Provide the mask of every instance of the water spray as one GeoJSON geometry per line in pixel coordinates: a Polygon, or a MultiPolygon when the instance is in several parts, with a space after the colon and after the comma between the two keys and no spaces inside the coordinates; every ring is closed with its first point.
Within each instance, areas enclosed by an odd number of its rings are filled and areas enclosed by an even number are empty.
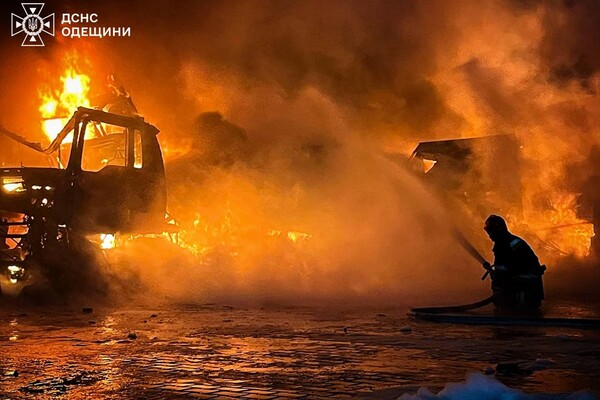
{"type": "Polygon", "coordinates": [[[492,269],[490,264],[466,238],[461,232],[454,228],[454,236],[464,249],[477,261],[486,269],[486,273],[482,276],[481,281],[485,280],[490,273],[492,269]]]}

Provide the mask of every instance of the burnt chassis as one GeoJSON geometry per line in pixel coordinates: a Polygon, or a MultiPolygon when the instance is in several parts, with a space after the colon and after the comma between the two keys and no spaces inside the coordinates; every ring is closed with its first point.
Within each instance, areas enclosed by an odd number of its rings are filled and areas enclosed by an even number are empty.
{"type": "MultiPolygon", "coordinates": [[[[157,139],[158,129],[140,117],[114,114],[94,109],[79,107],[49,147],[44,149],[21,138],[13,138],[26,145],[55,159],[59,168],[10,168],[0,170],[0,267],[14,284],[17,280],[33,283],[40,277],[53,282],[66,273],[80,272],[87,267],[82,253],[91,253],[92,244],[88,240],[89,235],[126,233],[159,233],[164,230],[166,207],[166,184],[162,153],[157,139]],[[85,146],[88,150],[101,149],[104,153],[112,151],[122,159],[122,165],[106,165],[96,171],[82,169],[85,146]],[[86,140],[86,131],[92,127],[102,127],[104,123],[119,128],[117,132],[86,140]],[[63,148],[67,148],[69,157],[64,169],[60,168],[63,148]],[[62,144],[72,132],[71,146],[62,144]]],[[[14,135],[2,128],[3,133],[14,135]]]]}

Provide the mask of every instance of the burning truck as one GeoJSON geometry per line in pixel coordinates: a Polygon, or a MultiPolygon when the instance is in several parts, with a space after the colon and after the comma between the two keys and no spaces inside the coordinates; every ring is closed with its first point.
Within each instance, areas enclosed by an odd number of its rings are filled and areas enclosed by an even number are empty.
{"type": "Polygon", "coordinates": [[[43,294],[56,293],[62,298],[72,293],[92,294],[95,289],[122,287],[134,292],[140,284],[140,273],[131,263],[131,255],[145,252],[147,248],[156,248],[154,240],[160,241],[161,248],[180,249],[194,257],[198,265],[211,266],[218,260],[234,263],[241,243],[259,243],[267,247],[300,247],[313,235],[293,229],[282,229],[290,222],[281,216],[282,223],[246,224],[235,218],[230,203],[212,192],[207,205],[197,197],[196,185],[189,185],[190,176],[199,181],[219,168],[229,166],[236,155],[245,152],[245,137],[242,130],[223,120],[218,113],[208,113],[199,117],[199,142],[191,145],[203,150],[178,153],[179,147],[161,146],[157,137],[158,129],[141,117],[129,94],[109,76],[108,93],[93,98],[90,94],[90,78],[79,71],[74,61],[67,57],[68,66],[60,78],[62,86],[40,91],[41,132],[49,144],[42,146],[0,126],[0,285],[4,294],[30,292],[38,299],[37,287],[43,294]],[[167,214],[167,185],[165,177],[165,158],[169,159],[167,172],[170,176],[170,207],[182,220],[177,222],[167,214]],[[225,152],[211,151],[221,146],[229,150],[225,152]]]}
{"type": "Polygon", "coordinates": [[[112,101],[99,108],[78,107],[57,134],[49,146],[45,148],[1,127],[0,137],[34,151],[34,155],[46,159],[48,167],[31,167],[1,168],[0,174],[0,261],[2,290],[9,292],[11,287],[48,289],[62,294],[83,285],[88,277],[96,281],[91,260],[100,248],[89,240],[94,236],[110,246],[116,233],[159,233],[164,231],[166,208],[166,183],[162,153],[157,137],[159,130],[139,116],[128,94],[121,88],[115,91],[112,101]]]}

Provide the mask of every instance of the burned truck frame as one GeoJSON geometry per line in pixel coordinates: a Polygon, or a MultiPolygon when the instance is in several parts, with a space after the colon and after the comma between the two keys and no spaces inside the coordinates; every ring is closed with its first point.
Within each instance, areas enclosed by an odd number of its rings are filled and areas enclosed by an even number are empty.
{"type": "MultiPolygon", "coordinates": [[[[63,269],[56,267],[73,261],[73,251],[84,243],[87,247],[89,235],[124,233],[161,233],[164,225],[166,209],[166,189],[164,165],[160,146],[157,139],[158,129],[137,115],[129,116],[110,113],[101,110],[79,107],[48,148],[44,149],[2,128],[0,132],[39,152],[48,155],[57,166],[47,168],[27,167],[0,169],[0,267],[12,283],[29,277],[28,270],[36,270],[49,279],[63,269]]],[[[86,268],[82,264],[70,268],[86,268]]]]}

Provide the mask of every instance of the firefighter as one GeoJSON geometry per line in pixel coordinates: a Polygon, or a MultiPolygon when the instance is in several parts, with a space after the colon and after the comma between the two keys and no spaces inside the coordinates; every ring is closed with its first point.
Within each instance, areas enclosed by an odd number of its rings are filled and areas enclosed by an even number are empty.
{"type": "Polygon", "coordinates": [[[494,264],[493,268],[488,264],[484,266],[491,271],[492,283],[492,288],[494,295],[494,305],[498,308],[504,309],[535,310],[540,307],[544,296],[542,276],[546,267],[540,264],[537,256],[528,244],[522,239],[510,233],[503,218],[496,215],[490,215],[485,222],[484,229],[493,242],[494,264]]]}

